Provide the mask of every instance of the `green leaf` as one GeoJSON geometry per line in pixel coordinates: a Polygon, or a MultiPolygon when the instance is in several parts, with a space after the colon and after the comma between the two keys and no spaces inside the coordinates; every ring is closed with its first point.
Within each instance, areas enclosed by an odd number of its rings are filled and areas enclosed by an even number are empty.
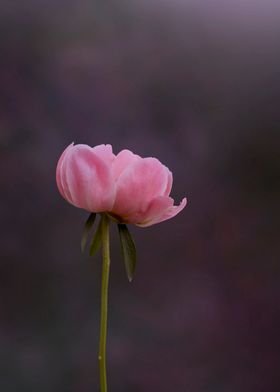
{"type": "Polygon", "coordinates": [[[136,263],[136,248],[134,242],[130,233],[126,225],[124,224],[118,224],[118,228],[119,232],[122,251],[123,256],[127,275],[129,281],[132,281],[133,276],[135,271],[136,263]]]}
{"type": "Polygon", "coordinates": [[[90,247],[90,253],[89,251],[90,256],[93,256],[99,249],[101,245],[102,241],[102,219],[100,219],[100,221],[96,231],[91,242],[90,247]]]}
{"type": "Polygon", "coordinates": [[[89,233],[95,221],[96,217],[96,213],[91,213],[88,218],[84,226],[81,242],[81,251],[84,252],[86,245],[89,233]]]}

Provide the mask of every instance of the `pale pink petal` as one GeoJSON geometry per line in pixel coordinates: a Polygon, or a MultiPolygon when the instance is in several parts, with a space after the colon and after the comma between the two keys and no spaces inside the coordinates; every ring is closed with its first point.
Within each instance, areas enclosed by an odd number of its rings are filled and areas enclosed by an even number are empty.
{"type": "Polygon", "coordinates": [[[115,155],[113,154],[112,147],[110,144],[101,144],[103,145],[99,145],[92,148],[93,152],[100,158],[109,165],[111,165],[115,159],[115,155]]]}
{"type": "Polygon", "coordinates": [[[166,169],[168,172],[168,179],[166,188],[164,194],[164,196],[169,196],[170,193],[172,188],[173,182],[173,176],[171,171],[166,167],[166,169]]]}
{"type": "Polygon", "coordinates": [[[128,166],[141,159],[138,155],[135,154],[128,150],[122,150],[122,151],[118,153],[113,163],[113,168],[114,178],[118,178],[120,175],[128,166]]]}
{"type": "MultiPolygon", "coordinates": [[[[73,146],[74,144],[75,143],[71,143],[63,152],[59,159],[56,170],[56,181],[58,188],[60,192],[63,197],[64,198],[69,201],[66,194],[67,192],[64,186],[63,187],[62,176],[62,168],[64,160],[64,159],[66,155],[73,146]]],[[[69,197],[69,194],[68,195],[69,197]]]]}
{"type": "Polygon", "coordinates": [[[112,212],[121,217],[131,216],[134,213],[144,213],[147,209],[152,199],[158,196],[162,196],[167,189],[168,179],[168,172],[165,166],[160,163],[156,158],[145,158],[137,160],[128,166],[126,169],[122,171],[116,182],[117,187],[115,203],[112,212]]]}
{"type": "Polygon", "coordinates": [[[126,222],[135,224],[139,224],[142,226],[153,220],[155,220],[162,216],[165,211],[170,207],[174,205],[174,201],[172,198],[164,196],[158,196],[151,201],[147,208],[145,212],[143,212],[135,213],[130,216],[126,217],[126,222]]]}
{"type": "Polygon", "coordinates": [[[68,200],[70,202],[76,206],[92,212],[96,212],[107,211],[111,209],[114,202],[115,192],[115,188],[111,168],[99,157],[93,152],[93,149],[86,145],[75,145],[69,152],[64,160],[63,175],[63,180],[67,186],[70,196],[68,200]]]}
{"type": "MultiPolygon", "coordinates": [[[[164,221],[170,219],[174,217],[181,211],[184,209],[187,203],[187,199],[185,197],[181,202],[179,206],[175,206],[173,205],[169,206],[163,211],[161,215],[156,216],[156,215],[150,220],[143,223],[137,223],[138,226],[143,227],[147,227],[164,221]]],[[[173,199],[168,198],[172,200],[172,204],[174,203],[173,199]]],[[[157,200],[156,205],[158,202],[157,200]]]]}

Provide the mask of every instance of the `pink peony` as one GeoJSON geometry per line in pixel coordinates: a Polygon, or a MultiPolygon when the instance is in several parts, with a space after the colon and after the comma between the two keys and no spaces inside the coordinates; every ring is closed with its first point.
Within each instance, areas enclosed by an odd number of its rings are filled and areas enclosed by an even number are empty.
{"type": "Polygon", "coordinates": [[[90,212],[106,212],[112,217],[121,223],[131,223],[143,227],[152,225],[174,217],[187,205],[186,197],[182,200],[179,206],[174,206],[174,200],[169,196],[172,186],[173,177],[170,170],[155,158],[142,158],[128,150],[123,150],[117,155],[113,154],[111,145],[100,145],[92,148],[87,145],[71,143],[62,154],[57,165],[56,176],[57,185],[62,196],[70,203],[77,207],[82,208],[90,212]]]}

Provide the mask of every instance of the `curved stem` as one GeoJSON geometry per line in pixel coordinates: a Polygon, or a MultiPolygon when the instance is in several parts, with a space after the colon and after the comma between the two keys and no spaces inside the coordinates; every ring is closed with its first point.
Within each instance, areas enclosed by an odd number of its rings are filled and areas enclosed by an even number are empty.
{"type": "Polygon", "coordinates": [[[106,348],[107,326],[108,299],[108,288],[109,278],[110,260],[109,237],[109,218],[103,213],[101,217],[102,221],[102,228],[103,256],[102,273],[101,296],[101,314],[100,329],[100,333],[99,356],[98,354],[100,373],[100,392],[107,392],[106,364],[106,348]]]}

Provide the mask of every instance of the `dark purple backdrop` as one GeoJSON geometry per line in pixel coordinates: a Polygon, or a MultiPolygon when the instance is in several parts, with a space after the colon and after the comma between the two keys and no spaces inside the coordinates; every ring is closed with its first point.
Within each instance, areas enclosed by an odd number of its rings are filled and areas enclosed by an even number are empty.
{"type": "Polygon", "coordinates": [[[138,263],[136,279],[128,284],[120,255],[116,229],[112,227],[112,267],[110,285],[108,368],[110,392],[274,392],[280,391],[280,300],[279,239],[276,234],[279,199],[279,181],[280,29],[280,4],[276,1],[184,1],[144,0],[95,2],[87,0],[10,1],[0,0],[0,160],[1,164],[0,187],[1,196],[0,271],[0,392],[94,392],[99,390],[97,354],[99,327],[100,255],[93,258],[81,255],[79,245],[82,228],[88,214],[65,203],[58,193],[55,182],[55,166],[60,153],[71,142],[91,144],[112,143],[115,153],[126,147],[143,156],[156,156],[174,172],[173,195],[177,202],[185,195],[189,198],[189,206],[173,220],[146,229],[132,228],[138,248],[138,263]]]}

